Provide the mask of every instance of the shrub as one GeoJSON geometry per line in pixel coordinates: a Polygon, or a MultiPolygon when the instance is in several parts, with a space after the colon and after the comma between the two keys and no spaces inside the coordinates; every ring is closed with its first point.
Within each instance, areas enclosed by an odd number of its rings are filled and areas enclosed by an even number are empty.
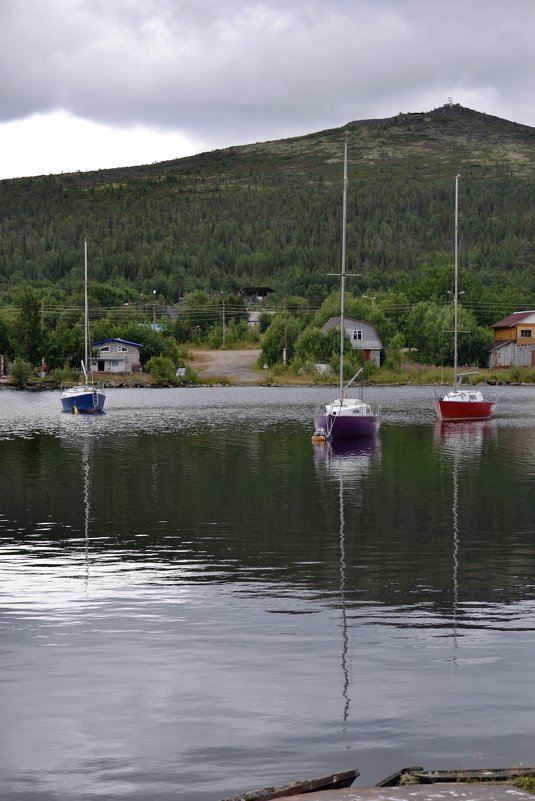
{"type": "Polygon", "coordinates": [[[75,371],[67,364],[62,368],[58,368],[52,371],[48,376],[58,385],[75,382],[79,379],[79,374],[75,371]]]}
{"type": "Polygon", "coordinates": [[[10,369],[11,378],[15,386],[22,387],[26,385],[33,372],[32,364],[20,358],[16,358],[11,364],[10,369]]]}
{"type": "Polygon", "coordinates": [[[197,383],[198,379],[197,373],[192,367],[188,365],[185,369],[185,373],[184,380],[188,383],[197,383]]]}
{"type": "Polygon", "coordinates": [[[402,363],[402,355],[401,350],[404,344],[404,339],[402,334],[399,332],[392,337],[385,350],[385,366],[390,369],[399,369],[402,363]]]}
{"type": "Polygon", "coordinates": [[[175,382],[176,378],[176,369],[172,360],[165,356],[153,356],[146,364],[145,368],[152,378],[158,381],[170,381],[175,382]]]}

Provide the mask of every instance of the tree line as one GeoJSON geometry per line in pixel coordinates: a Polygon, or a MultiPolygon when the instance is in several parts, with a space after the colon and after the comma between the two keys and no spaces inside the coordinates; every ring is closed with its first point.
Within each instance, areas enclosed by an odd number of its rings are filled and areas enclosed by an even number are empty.
{"type": "MultiPolygon", "coordinates": [[[[100,308],[100,314],[91,324],[91,341],[117,337],[142,344],[141,363],[144,368],[156,367],[161,374],[164,359],[166,377],[173,378],[177,366],[186,366],[188,348],[194,345],[210,348],[256,346],[262,349],[262,362],[272,367],[285,361],[293,370],[313,372],[317,363],[329,364],[336,373],[339,369],[339,331],[333,330],[324,335],[321,330],[327,320],[340,314],[340,292],[335,290],[326,295],[318,306],[311,306],[300,296],[286,297],[283,304],[262,307],[253,326],[250,322],[250,307],[243,298],[227,294],[210,295],[200,289],[185,295],[175,307],[139,306],[100,308]]],[[[385,292],[372,296],[346,292],[345,316],[370,323],[375,327],[383,345],[383,362],[392,369],[399,367],[402,348],[416,349],[418,361],[424,364],[451,364],[453,359],[453,305],[451,301],[419,301],[412,304],[400,293],[385,292]]],[[[18,307],[0,315],[0,351],[11,363],[21,360],[37,371],[44,360],[50,373],[61,379],[70,371],[79,369],[84,349],[84,324],[82,314],[77,309],[56,307],[52,313],[42,305],[37,292],[27,288],[21,292],[18,307]]],[[[459,358],[462,364],[485,365],[492,337],[490,328],[479,323],[477,314],[465,305],[459,307],[459,358]]],[[[348,373],[354,373],[362,357],[347,342],[346,367],[348,373]]]]}

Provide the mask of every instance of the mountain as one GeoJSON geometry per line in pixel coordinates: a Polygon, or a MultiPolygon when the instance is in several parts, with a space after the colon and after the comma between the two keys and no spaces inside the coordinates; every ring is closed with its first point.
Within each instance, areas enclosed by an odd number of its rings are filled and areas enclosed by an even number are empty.
{"type": "Polygon", "coordinates": [[[0,181],[0,290],[6,299],[17,285],[28,284],[68,296],[78,287],[82,274],[82,239],[89,238],[91,280],[108,287],[99,298],[103,304],[156,293],[170,304],[191,289],[233,290],[245,285],[266,285],[282,293],[304,294],[312,286],[326,291],[333,283],[325,274],[338,267],[339,256],[343,138],[347,134],[349,151],[348,263],[362,273],[361,289],[410,291],[410,287],[428,273],[451,263],[453,235],[453,195],[455,174],[460,173],[460,267],[470,272],[472,280],[522,288],[527,295],[535,294],[535,253],[532,246],[532,226],[535,195],[535,129],[453,104],[427,112],[402,114],[386,119],[353,121],[344,126],[298,137],[223,149],[186,158],[141,166],[0,181]]]}

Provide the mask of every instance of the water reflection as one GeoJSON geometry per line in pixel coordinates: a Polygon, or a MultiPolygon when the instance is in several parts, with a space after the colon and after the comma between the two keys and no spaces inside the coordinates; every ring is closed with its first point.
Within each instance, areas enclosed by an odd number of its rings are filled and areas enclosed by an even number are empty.
{"type": "Polygon", "coordinates": [[[369,471],[373,460],[379,460],[381,455],[378,437],[366,437],[344,442],[327,442],[314,446],[314,459],[318,468],[323,470],[332,477],[346,476],[356,479],[369,471]]]}
{"type": "MultiPolygon", "coordinates": [[[[333,442],[329,441],[314,446],[314,458],[317,468],[338,483],[338,501],[339,525],[338,534],[339,556],[339,596],[341,619],[341,663],[343,710],[342,718],[345,725],[350,718],[351,702],[351,679],[350,674],[348,613],[346,575],[346,530],[345,485],[349,482],[353,483],[369,472],[373,458],[380,456],[377,436],[344,442],[333,442]]],[[[348,732],[344,724],[344,733],[348,732]]]]}
{"type": "Polygon", "coordinates": [[[91,513],[91,471],[92,445],[90,437],[86,437],[83,441],[82,446],[82,469],[83,485],[82,490],[84,519],[83,534],[84,538],[86,571],[85,577],[86,587],[86,592],[89,584],[89,537],[91,513]]]}
{"type": "MultiPolygon", "coordinates": [[[[457,621],[459,601],[459,515],[458,511],[459,493],[459,452],[456,448],[453,455],[452,485],[453,489],[452,502],[452,524],[453,546],[453,635],[454,649],[458,649],[457,632],[457,621]]],[[[456,665],[458,660],[455,655],[453,660],[456,665]]]]}
{"type": "Polygon", "coordinates": [[[470,479],[478,474],[485,446],[495,440],[496,430],[492,421],[468,421],[466,422],[436,422],[434,429],[434,444],[447,460],[445,464],[451,459],[451,520],[452,546],[452,634],[454,653],[452,660],[454,664],[458,666],[460,594],[460,560],[461,530],[460,526],[461,494],[464,486],[463,498],[468,502],[468,477],[461,482],[460,470],[462,463],[469,459],[470,479]]]}
{"type": "Polygon", "coordinates": [[[529,761],[535,725],[526,700],[532,691],[529,666],[535,657],[535,553],[532,520],[535,497],[535,470],[530,445],[535,419],[524,415],[528,392],[505,424],[503,415],[487,424],[435,424],[431,414],[410,411],[430,407],[420,389],[390,390],[380,440],[311,447],[309,419],[317,390],[215,390],[118,392],[105,417],[82,419],[57,412],[57,398],[36,397],[17,396],[10,416],[0,403],[0,560],[1,705],[0,778],[5,796],[71,799],[73,785],[88,796],[211,801],[242,790],[348,768],[347,747],[357,750],[362,785],[373,784],[388,772],[425,754],[426,766],[470,765],[484,752],[491,762],[529,761]]]}
{"type": "Polygon", "coordinates": [[[458,458],[464,455],[470,455],[481,453],[486,442],[491,441],[496,435],[495,425],[489,421],[455,422],[446,422],[436,421],[434,429],[434,442],[445,451],[456,454],[458,458]]]}

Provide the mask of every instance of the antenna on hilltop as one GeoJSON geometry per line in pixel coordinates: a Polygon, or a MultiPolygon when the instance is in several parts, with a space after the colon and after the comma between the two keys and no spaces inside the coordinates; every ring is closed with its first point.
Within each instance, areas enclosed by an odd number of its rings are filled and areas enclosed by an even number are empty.
{"type": "Polygon", "coordinates": [[[453,97],[448,97],[448,103],[450,108],[454,107],[453,106],[453,97]]]}

